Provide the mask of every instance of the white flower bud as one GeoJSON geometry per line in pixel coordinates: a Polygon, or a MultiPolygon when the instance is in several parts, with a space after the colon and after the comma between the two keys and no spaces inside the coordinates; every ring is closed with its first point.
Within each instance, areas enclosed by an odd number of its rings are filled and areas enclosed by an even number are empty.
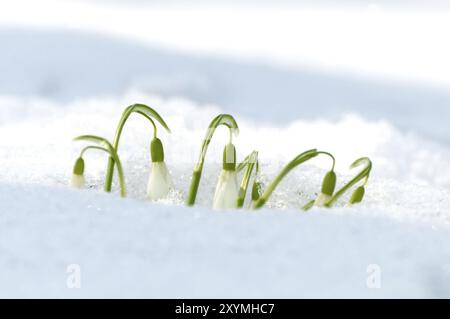
{"type": "Polygon", "coordinates": [[[151,170],[147,190],[147,197],[152,200],[158,200],[166,197],[170,190],[172,183],[171,177],[166,165],[165,162],[152,162],[151,170]]]}
{"type": "Polygon", "coordinates": [[[223,169],[219,177],[214,196],[213,205],[213,209],[233,209],[237,208],[237,200],[239,191],[239,187],[237,179],[237,175],[235,170],[227,170],[223,169]]]}
{"type": "Polygon", "coordinates": [[[72,178],[71,179],[71,186],[75,188],[80,188],[80,189],[85,187],[85,180],[84,173],[85,165],[84,161],[82,157],[79,157],[76,161],[73,170],[72,178]]]}
{"type": "Polygon", "coordinates": [[[81,189],[85,187],[85,179],[84,175],[73,174],[71,180],[71,185],[72,187],[81,189]]]}
{"type": "Polygon", "coordinates": [[[320,193],[316,199],[314,204],[317,206],[321,207],[325,206],[332,197],[332,196],[324,194],[325,193],[320,193]]]}

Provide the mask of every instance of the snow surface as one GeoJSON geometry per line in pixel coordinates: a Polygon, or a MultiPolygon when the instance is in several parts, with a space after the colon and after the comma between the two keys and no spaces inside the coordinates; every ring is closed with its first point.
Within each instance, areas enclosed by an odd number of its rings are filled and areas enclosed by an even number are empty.
{"type": "Polygon", "coordinates": [[[450,297],[450,160],[449,91],[307,69],[288,69],[271,65],[187,54],[96,34],[53,30],[33,30],[10,27],[0,29],[0,184],[0,297],[333,297],[450,297]],[[355,173],[347,168],[358,157],[369,156],[375,164],[362,205],[346,208],[344,198],[333,210],[314,209],[305,214],[299,208],[317,195],[323,175],[331,164],[327,158],[318,158],[296,170],[285,179],[263,210],[219,212],[211,210],[214,188],[219,174],[222,149],[228,138],[225,129],[218,130],[210,147],[196,207],[187,209],[183,203],[205,129],[212,118],[222,112],[232,113],[240,125],[240,135],[234,140],[240,160],[254,149],[259,150],[263,182],[267,184],[283,165],[300,152],[314,147],[331,152],[337,157],[338,184],[342,184],[355,173]],[[93,152],[86,155],[86,177],[90,189],[81,191],[68,188],[72,166],[84,143],[71,141],[77,135],[94,134],[112,138],[121,112],[125,106],[138,102],[147,104],[158,110],[172,129],[172,135],[159,130],[174,183],[174,189],[166,200],[153,204],[144,198],[150,166],[149,143],[153,133],[146,121],[136,115],[127,122],[119,150],[124,166],[129,197],[120,199],[116,182],[112,194],[102,193],[106,162],[105,155],[93,152]],[[68,289],[66,269],[71,263],[81,266],[81,289],[68,289]],[[381,271],[381,289],[371,289],[367,287],[370,265],[378,265],[381,271]]]}

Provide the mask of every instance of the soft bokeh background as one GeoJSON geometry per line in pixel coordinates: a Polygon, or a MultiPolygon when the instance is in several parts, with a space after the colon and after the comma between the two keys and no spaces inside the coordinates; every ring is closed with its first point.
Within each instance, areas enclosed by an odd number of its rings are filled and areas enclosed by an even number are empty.
{"type": "Polygon", "coordinates": [[[446,40],[450,22],[450,12],[446,1],[389,1],[169,1],[105,1],[49,0],[33,1],[2,1],[0,13],[0,38],[2,45],[0,56],[0,95],[38,96],[52,99],[71,100],[75,98],[105,95],[119,95],[132,88],[165,96],[181,96],[203,103],[216,103],[228,111],[251,117],[257,112],[260,119],[285,125],[294,118],[332,118],[350,112],[360,114],[366,118],[387,120],[403,129],[411,130],[449,143],[448,125],[450,97],[450,44],[446,40]]]}

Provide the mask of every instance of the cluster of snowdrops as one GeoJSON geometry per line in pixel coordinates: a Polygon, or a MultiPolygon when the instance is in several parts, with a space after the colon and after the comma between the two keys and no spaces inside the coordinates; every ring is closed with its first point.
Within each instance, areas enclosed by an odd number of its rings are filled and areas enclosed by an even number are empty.
{"type": "MultiPolygon", "coordinates": [[[[194,206],[202,174],[204,162],[208,147],[216,129],[221,125],[227,127],[229,131],[229,142],[225,145],[223,153],[223,164],[215,191],[213,205],[214,209],[235,209],[243,207],[249,186],[252,180],[250,208],[257,209],[265,205],[276,188],[285,176],[298,166],[320,155],[329,157],[331,162],[331,169],[325,174],[319,195],[304,205],[303,209],[307,210],[314,206],[330,207],[346,192],[355,187],[347,204],[351,205],[360,203],[363,199],[367,182],[373,165],[368,157],[359,158],[352,164],[351,169],[361,165],[361,171],[341,188],[336,191],[335,157],[328,152],[314,149],[301,153],[284,166],[277,176],[265,188],[259,180],[260,170],[257,151],[252,151],[243,161],[238,162],[236,158],[236,149],[232,142],[233,136],[238,134],[238,125],[234,118],[227,114],[220,114],[211,121],[201,147],[199,158],[194,168],[190,186],[185,204],[194,206]],[[241,184],[237,181],[241,175],[241,184]]],[[[134,113],[145,117],[153,127],[154,133],[150,148],[151,156],[151,170],[147,190],[148,198],[155,201],[165,198],[168,194],[172,185],[172,180],[164,160],[164,150],[162,141],[157,137],[157,122],[170,133],[170,129],[163,118],[152,108],[143,104],[132,104],[125,109],[120,120],[112,143],[105,138],[93,135],[83,135],[75,138],[76,141],[83,141],[91,143],[82,149],[74,165],[71,183],[74,187],[81,188],[85,187],[85,163],[83,156],[86,152],[92,150],[104,152],[109,155],[106,172],[104,188],[107,193],[111,191],[115,167],[118,175],[121,196],[126,197],[126,188],[123,168],[119,157],[118,150],[121,135],[127,119],[134,113]]]]}

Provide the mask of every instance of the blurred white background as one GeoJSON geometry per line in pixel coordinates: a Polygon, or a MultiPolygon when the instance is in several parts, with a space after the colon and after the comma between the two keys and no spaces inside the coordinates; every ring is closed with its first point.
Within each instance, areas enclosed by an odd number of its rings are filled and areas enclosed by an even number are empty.
{"type": "Polygon", "coordinates": [[[446,88],[450,87],[450,44],[447,40],[450,27],[450,6],[448,1],[202,1],[153,1],[137,0],[133,1],[113,0],[84,1],[70,0],[3,1],[0,5],[0,27],[24,27],[36,29],[66,30],[95,32],[135,40],[141,43],[193,53],[231,57],[256,61],[262,61],[290,67],[311,67],[328,71],[347,72],[358,75],[368,75],[385,79],[419,83],[446,88]]]}

